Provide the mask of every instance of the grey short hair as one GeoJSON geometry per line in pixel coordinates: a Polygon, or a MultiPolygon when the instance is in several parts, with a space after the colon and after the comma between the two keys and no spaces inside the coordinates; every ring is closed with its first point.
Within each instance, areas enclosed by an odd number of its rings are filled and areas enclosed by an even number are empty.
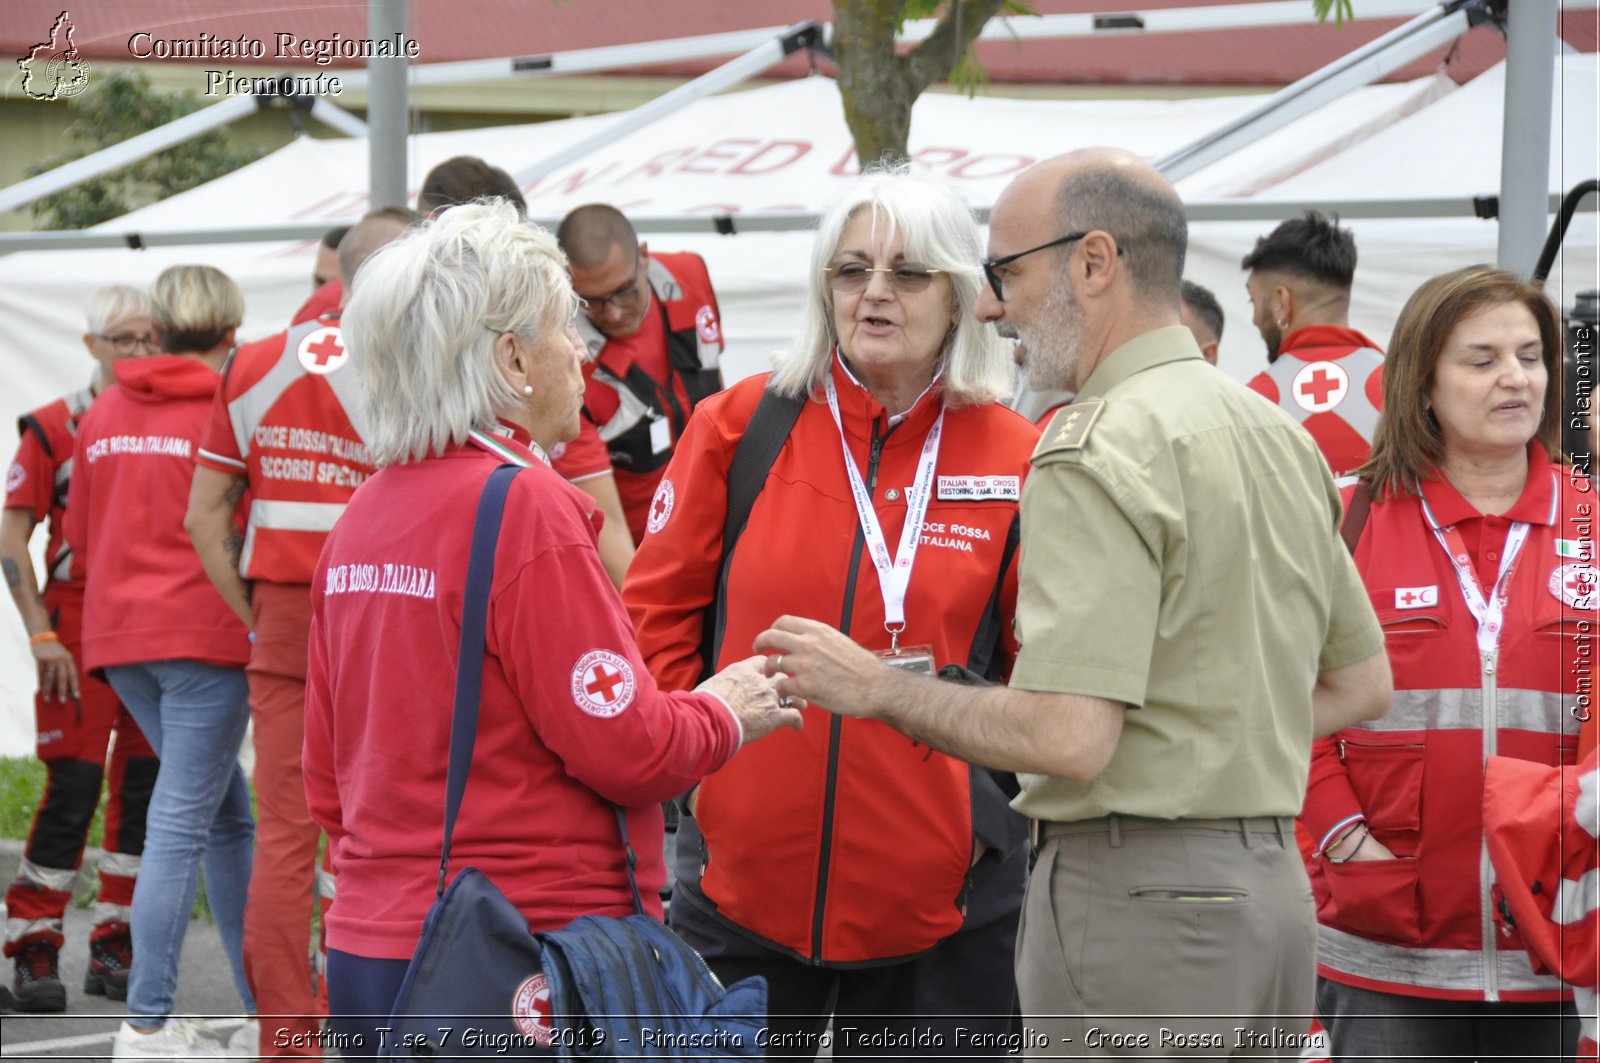
{"type": "Polygon", "coordinates": [[[823,271],[836,252],[844,230],[859,210],[871,210],[886,224],[889,239],[902,234],[906,258],[948,274],[957,305],[957,323],[944,348],[941,387],[946,405],[957,406],[998,401],[1010,395],[1015,369],[1008,345],[995,331],[977,319],[974,312],[983,278],[978,227],[973,213],[949,182],[931,173],[901,166],[867,171],[844,199],[829,209],[821,219],[814,243],[807,285],[807,312],[797,344],[778,360],[768,388],[787,396],[804,397],[821,384],[829,369],[831,353],[837,341],[833,317],[833,294],[823,271]]]}
{"type": "Polygon", "coordinates": [[[1163,180],[1113,164],[1093,163],[1070,173],[1059,185],[1056,206],[1063,232],[1101,230],[1113,236],[1124,253],[1134,292],[1144,299],[1178,307],[1187,246],[1187,219],[1182,201],[1174,189],[1163,180]]]}
{"type": "Polygon", "coordinates": [[[85,311],[87,331],[97,335],[104,335],[115,323],[137,316],[150,317],[152,311],[148,295],[141,289],[127,285],[117,284],[100,287],[91,293],[85,311]]]}
{"type": "Polygon", "coordinates": [[[360,279],[341,317],[342,336],[363,376],[368,447],[377,465],[420,459],[466,441],[470,429],[492,429],[498,415],[521,401],[500,373],[492,351],[499,335],[512,332],[533,340],[569,325],[577,309],[564,258],[551,233],[526,220],[513,204],[499,199],[454,207],[380,248],[362,265],[360,279]]]}

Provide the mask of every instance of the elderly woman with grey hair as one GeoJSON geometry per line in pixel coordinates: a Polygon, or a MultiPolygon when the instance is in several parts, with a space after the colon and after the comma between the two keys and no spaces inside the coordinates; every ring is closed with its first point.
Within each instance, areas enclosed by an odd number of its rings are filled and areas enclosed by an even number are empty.
{"type": "MultiPolygon", "coordinates": [[[[599,559],[594,502],[550,469],[545,454],[578,430],[582,352],[571,323],[578,306],[556,241],[504,202],[455,207],[389,245],[367,260],[342,320],[344,340],[363,369],[369,449],[379,469],[356,493],[327,541],[313,582],[304,769],[309,811],[329,835],[339,888],[327,918],[329,1006],[346,1056],[375,1051],[436,890],[463,593],[477,501],[491,472],[506,462],[526,467],[512,482],[494,562],[475,753],[452,844],[455,859],[483,871],[538,930],[559,928],[582,914],[627,915],[633,904],[613,804],[626,808],[634,839],[661,836],[661,802],[722,765],[742,746],[781,726],[798,726],[798,712],[780,706],[755,657],[740,662],[691,691],[663,692],[644,668],[619,598],[599,559]]],[[[661,849],[640,846],[637,877],[650,904],[665,876],[661,849]]]]}
{"type": "MultiPolygon", "coordinates": [[[[774,618],[788,613],[825,620],[896,666],[929,672],[955,665],[992,680],[1004,677],[1011,661],[1020,490],[1038,430],[998,402],[1010,392],[1012,365],[1007,346],[972,314],[983,279],[978,231],[971,212],[951,186],[929,175],[900,170],[868,174],[824,216],[814,244],[806,320],[797,346],[771,374],[742,382],[698,407],[666,473],[623,593],[656,681],[676,690],[745,651],[774,618]],[[729,473],[746,432],[783,441],[767,471],[729,473]],[[724,557],[724,525],[731,499],[751,486],[759,490],[736,546],[724,557]]],[[[1002,789],[1009,783],[872,721],[842,720],[812,706],[808,727],[744,751],[688,797],[678,839],[672,924],[725,981],[759,973],[769,980],[772,1055],[815,1055],[830,1006],[839,1014],[882,1016],[870,1029],[894,1052],[914,1048],[975,1058],[1004,1053],[982,1039],[1005,1034],[1013,1005],[1012,953],[1024,883],[1025,831],[1002,789]]],[[[835,1059],[872,1052],[840,1036],[835,1059]]]]}

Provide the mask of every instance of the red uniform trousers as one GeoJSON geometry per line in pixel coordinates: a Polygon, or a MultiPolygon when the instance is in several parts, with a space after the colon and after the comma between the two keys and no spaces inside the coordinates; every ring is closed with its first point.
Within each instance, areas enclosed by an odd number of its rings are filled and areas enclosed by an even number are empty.
{"type": "Polygon", "coordinates": [[[244,918],[243,960],[246,977],[255,996],[260,1020],[259,1052],[262,1057],[301,1055],[320,1058],[323,1053],[315,1036],[327,1011],[325,1000],[314,986],[309,956],[311,915],[315,902],[316,857],[321,832],[307,811],[301,764],[304,729],[305,679],[310,617],[310,587],[257,581],[252,590],[255,641],[247,671],[256,755],[254,777],[257,806],[256,852],[244,918]],[[286,1043],[307,1045],[301,1049],[281,1047],[286,1043]]]}
{"type": "Polygon", "coordinates": [[[37,756],[46,765],[47,780],[30,831],[17,877],[6,892],[7,922],[4,955],[15,955],[23,938],[42,934],[62,946],[62,921],[104,780],[108,788],[96,923],[126,922],[144,842],[146,812],[159,764],[145,738],[107,682],[82,674],[81,622],[83,597],[81,590],[51,584],[43,597],[60,642],[73,656],[80,673],[79,701],[46,701],[42,694],[35,694],[37,756]]]}

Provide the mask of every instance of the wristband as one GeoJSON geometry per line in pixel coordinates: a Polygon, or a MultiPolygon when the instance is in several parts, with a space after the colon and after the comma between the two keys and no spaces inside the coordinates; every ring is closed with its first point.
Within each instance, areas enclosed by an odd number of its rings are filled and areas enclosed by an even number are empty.
{"type": "Polygon", "coordinates": [[[29,645],[36,645],[46,642],[59,641],[59,635],[53,630],[48,630],[35,635],[31,636],[29,640],[29,645]]]}

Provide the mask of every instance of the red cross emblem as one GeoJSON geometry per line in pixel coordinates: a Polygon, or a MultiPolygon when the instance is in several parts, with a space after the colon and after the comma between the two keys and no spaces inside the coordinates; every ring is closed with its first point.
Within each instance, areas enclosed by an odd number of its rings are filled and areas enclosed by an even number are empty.
{"type": "Polygon", "coordinates": [[[1291,386],[1291,394],[1296,405],[1305,410],[1315,413],[1328,411],[1337,406],[1349,390],[1349,378],[1344,369],[1334,362],[1316,362],[1303,367],[1295,376],[1291,386]]]}
{"type": "Polygon", "coordinates": [[[1591,562],[1570,562],[1558,566],[1551,571],[1547,584],[1548,591],[1569,607],[1586,610],[1595,608],[1597,587],[1600,587],[1600,570],[1591,562]]]}
{"type": "Polygon", "coordinates": [[[672,512],[675,500],[675,489],[670,479],[662,479],[652,499],[647,520],[647,532],[653,534],[660,531],[666,524],[672,512]]]}
{"type": "Polygon", "coordinates": [[[512,1017],[515,1025],[522,1034],[540,1045],[547,1046],[553,1044],[553,1009],[550,997],[548,977],[540,973],[530,976],[521,983],[514,994],[512,1002],[512,1017]]]}
{"type": "Polygon", "coordinates": [[[604,703],[609,704],[615,700],[615,689],[623,682],[622,677],[619,673],[608,670],[604,664],[597,664],[591,668],[588,674],[592,678],[585,688],[587,692],[600,698],[604,703]]]}
{"type": "Polygon", "coordinates": [[[611,651],[594,650],[582,656],[572,669],[571,692],[574,702],[580,710],[592,716],[607,718],[619,715],[631,705],[637,688],[631,664],[623,657],[611,651]]]}
{"type": "Polygon", "coordinates": [[[1401,601],[1406,605],[1411,605],[1417,600],[1418,596],[1413,592],[1408,590],[1401,597],[1401,601]]]}
{"type": "Polygon", "coordinates": [[[306,371],[320,375],[328,374],[340,368],[348,358],[347,352],[338,329],[325,326],[310,333],[302,339],[297,351],[298,360],[306,371]]]}

